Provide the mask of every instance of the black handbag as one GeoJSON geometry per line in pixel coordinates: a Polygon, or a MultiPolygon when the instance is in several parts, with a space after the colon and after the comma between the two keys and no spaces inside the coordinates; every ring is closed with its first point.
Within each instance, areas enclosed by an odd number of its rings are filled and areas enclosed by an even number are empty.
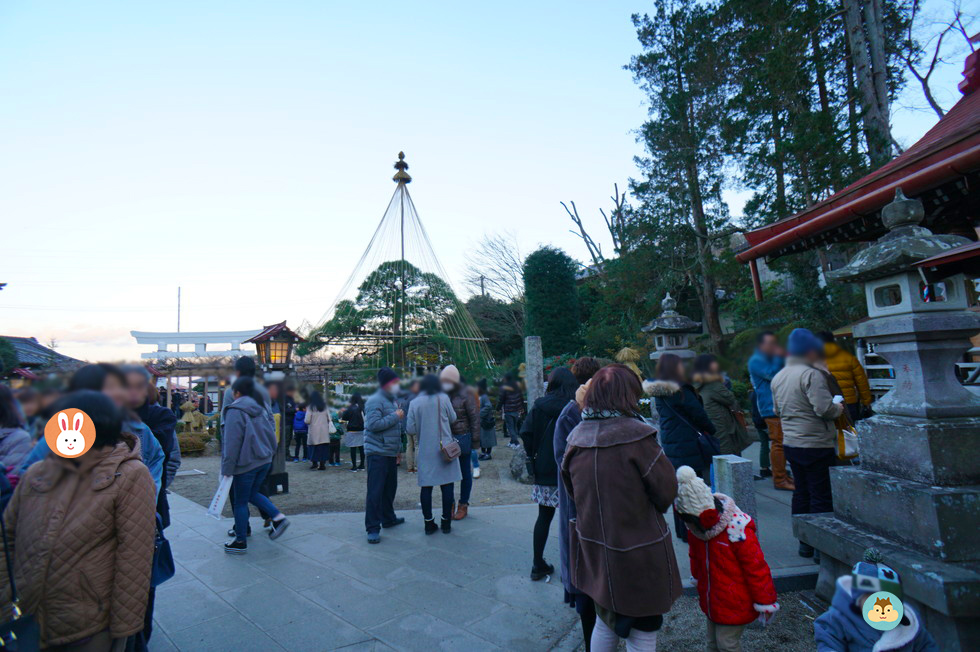
{"type": "Polygon", "coordinates": [[[40,650],[40,640],[39,625],[32,615],[23,615],[19,608],[19,597],[17,591],[7,539],[5,524],[0,512],[0,528],[3,537],[5,561],[11,590],[11,601],[12,619],[0,624],[0,649],[15,652],[34,652],[40,650]]]}
{"type": "Polygon", "coordinates": [[[156,518],[156,528],[154,550],[152,563],[151,582],[151,586],[156,587],[175,576],[175,563],[169,541],[164,536],[161,516],[157,513],[156,518]]]}

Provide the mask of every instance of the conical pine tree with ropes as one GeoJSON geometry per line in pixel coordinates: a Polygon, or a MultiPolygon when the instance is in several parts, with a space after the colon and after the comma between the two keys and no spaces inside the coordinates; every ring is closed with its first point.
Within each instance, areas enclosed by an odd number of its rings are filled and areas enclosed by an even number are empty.
{"type": "Polygon", "coordinates": [[[395,166],[396,189],[365,251],[338,295],[317,326],[310,328],[300,354],[324,350],[331,356],[365,369],[386,365],[400,369],[402,373],[413,375],[425,369],[451,363],[475,373],[484,372],[493,364],[486,340],[453,289],[444,270],[438,260],[408,190],[411,181],[404,153],[400,152],[395,166]]]}

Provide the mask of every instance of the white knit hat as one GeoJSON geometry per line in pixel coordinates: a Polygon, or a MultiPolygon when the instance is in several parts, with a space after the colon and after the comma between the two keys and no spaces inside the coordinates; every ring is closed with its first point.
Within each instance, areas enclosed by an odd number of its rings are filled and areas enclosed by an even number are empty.
{"type": "Polygon", "coordinates": [[[677,496],[675,500],[675,508],[679,513],[690,514],[698,517],[704,510],[715,509],[714,498],[710,489],[690,466],[682,466],[675,471],[678,483],[677,496]]]}
{"type": "Polygon", "coordinates": [[[460,384],[460,373],[455,365],[450,364],[443,368],[440,374],[440,380],[457,384],[460,384]]]}

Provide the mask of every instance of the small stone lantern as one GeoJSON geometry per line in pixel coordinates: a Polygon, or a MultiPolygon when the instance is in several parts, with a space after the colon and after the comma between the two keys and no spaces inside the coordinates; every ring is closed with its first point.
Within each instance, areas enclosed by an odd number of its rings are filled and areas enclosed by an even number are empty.
{"type": "Polygon", "coordinates": [[[656,351],[651,352],[649,356],[651,360],[657,360],[666,353],[671,353],[685,359],[693,358],[697,354],[689,348],[689,333],[701,332],[701,323],[680,314],[676,311],[677,302],[668,292],[661,303],[662,309],[662,314],[650,322],[640,330],[653,336],[656,351]]]}

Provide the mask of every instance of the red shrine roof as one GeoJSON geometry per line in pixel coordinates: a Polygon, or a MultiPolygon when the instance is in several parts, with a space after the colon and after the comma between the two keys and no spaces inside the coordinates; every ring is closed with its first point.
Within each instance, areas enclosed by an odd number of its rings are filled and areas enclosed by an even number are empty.
{"type": "Polygon", "coordinates": [[[744,263],[765,256],[776,257],[831,242],[874,239],[882,230],[879,211],[894,198],[896,188],[900,187],[908,197],[919,197],[931,192],[938,195],[932,199],[939,204],[951,194],[943,186],[980,172],[980,91],[980,53],[979,49],[967,57],[963,80],[958,87],[965,95],[918,142],[893,160],[829,197],[796,214],[761,228],[745,233],[749,248],[738,254],[737,259],[744,263]]]}
{"type": "Polygon", "coordinates": [[[980,242],[972,242],[920,261],[914,265],[921,271],[929,282],[934,282],[955,274],[962,273],[972,278],[980,275],[980,242]]]}

